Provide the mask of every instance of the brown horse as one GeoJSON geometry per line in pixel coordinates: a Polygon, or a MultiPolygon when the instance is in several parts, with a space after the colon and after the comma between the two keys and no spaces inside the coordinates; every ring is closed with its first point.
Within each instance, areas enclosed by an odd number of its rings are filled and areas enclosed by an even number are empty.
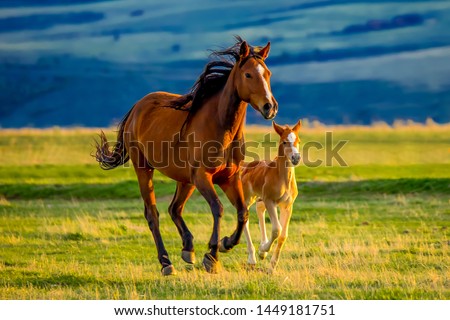
{"type": "Polygon", "coordinates": [[[219,266],[218,259],[218,251],[227,251],[238,244],[245,224],[248,218],[248,210],[244,198],[239,172],[240,164],[244,157],[243,148],[243,132],[247,103],[260,112],[265,119],[273,119],[279,107],[271,92],[270,85],[271,73],[264,62],[269,53],[270,43],[262,48],[250,46],[238,36],[236,44],[226,50],[214,52],[215,60],[209,62],[189,93],[183,96],[165,92],[154,92],[143,97],[126,115],[119,125],[117,143],[111,149],[103,132],[101,134],[101,141],[97,146],[96,159],[103,169],[111,169],[123,164],[131,159],[137,176],[142,197],[145,205],[144,213],[156,244],[163,275],[175,274],[175,270],[166,251],[159,229],[159,213],[157,209],[154,190],[153,175],[155,169],[177,182],[176,192],[168,210],[178,230],[183,242],[182,259],[192,265],[195,261],[193,237],[182,217],[182,211],[186,202],[196,187],[208,203],[213,215],[213,230],[209,243],[210,252],[204,255],[203,264],[207,272],[217,272],[219,266]],[[219,185],[237,211],[237,226],[232,236],[223,238],[219,243],[220,220],[223,214],[223,208],[213,184],[219,185]]]}

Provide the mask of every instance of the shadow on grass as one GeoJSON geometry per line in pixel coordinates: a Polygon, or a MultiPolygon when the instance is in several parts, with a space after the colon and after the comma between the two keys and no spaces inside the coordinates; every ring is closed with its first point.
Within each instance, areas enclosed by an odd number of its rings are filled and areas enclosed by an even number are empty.
{"type": "MultiPolygon", "coordinates": [[[[375,179],[356,181],[338,181],[329,182],[315,181],[299,183],[299,191],[301,195],[308,196],[335,196],[377,194],[427,193],[431,194],[435,193],[446,194],[450,191],[450,178],[402,178],[400,179],[375,179]]],[[[22,199],[26,200],[37,199],[84,199],[88,200],[99,199],[136,199],[140,197],[139,189],[135,180],[127,180],[116,183],[102,184],[88,184],[80,183],[63,185],[59,184],[6,184],[0,185],[0,194],[8,199],[22,199]]],[[[166,181],[155,181],[155,191],[158,197],[168,196],[172,196],[175,190],[175,183],[166,181]]]]}
{"type": "Polygon", "coordinates": [[[401,178],[399,179],[375,179],[355,181],[329,182],[320,182],[316,181],[299,184],[299,193],[307,195],[312,195],[363,194],[371,193],[386,194],[419,193],[448,193],[450,190],[450,178],[401,178]]]}

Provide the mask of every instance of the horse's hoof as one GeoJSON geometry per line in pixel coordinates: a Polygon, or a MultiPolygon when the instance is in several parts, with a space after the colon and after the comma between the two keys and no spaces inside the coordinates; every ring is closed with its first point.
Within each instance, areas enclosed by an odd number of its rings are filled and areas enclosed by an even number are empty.
{"type": "Polygon", "coordinates": [[[185,270],[189,272],[193,271],[194,269],[195,271],[195,268],[194,264],[186,264],[185,266],[185,270]]]}
{"type": "Polygon", "coordinates": [[[206,271],[209,273],[215,274],[219,272],[221,268],[220,263],[219,261],[214,258],[211,254],[207,253],[204,255],[203,264],[203,265],[206,271]]]}
{"type": "Polygon", "coordinates": [[[219,243],[219,252],[223,253],[227,253],[227,252],[231,251],[231,249],[227,249],[225,245],[226,241],[230,238],[227,237],[225,237],[221,239],[219,243]]]}
{"type": "Polygon", "coordinates": [[[267,256],[268,253],[266,252],[259,251],[259,256],[261,260],[264,260],[267,256]]]}
{"type": "Polygon", "coordinates": [[[183,260],[184,261],[189,264],[195,264],[196,260],[195,256],[195,252],[188,251],[182,250],[181,256],[183,260]]]}
{"type": "Polygon", "coordinates": [[[165,276],[176,275],[176,271],[174,267],[172,266],[174,265],[169,265],[167,266],[162,268],[161,271],[162,275],[165,276]]]}

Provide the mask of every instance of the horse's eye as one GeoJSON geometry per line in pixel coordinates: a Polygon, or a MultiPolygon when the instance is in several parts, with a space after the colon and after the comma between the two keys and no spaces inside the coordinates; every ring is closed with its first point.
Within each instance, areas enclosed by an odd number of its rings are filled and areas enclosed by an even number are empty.
{"type": "Polygon", "coordinates": [[[248,78],[252,78],[251,74],[249,73],[245,73],[245,77],[248,78]]]}
{"type": "Polygon", "coordinates": [[[284,140],[283,142],[284,146],[286,143],[284,140]]]}

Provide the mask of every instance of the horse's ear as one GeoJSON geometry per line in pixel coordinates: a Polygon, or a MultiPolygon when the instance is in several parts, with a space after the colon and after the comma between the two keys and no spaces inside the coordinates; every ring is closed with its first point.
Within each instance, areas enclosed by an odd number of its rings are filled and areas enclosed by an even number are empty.
{"type": "Polygon", "coordinates": [[[241,43],[240,50],[240,60],[242,60],[246,58],[249,55],[250,51],[249,47],[246,41],[244,41],[241,43]]]}
{"type": "Polygon", "coordinates": [[[258,52],[258,55],[260,55],[264,61],[268,56],[270,51],[270,42],[268,42],[267,45],[258,52]]]}
{"type": "Polygon", "coordinates": [[[272,121],[273,127],[277,134],[281,136],[282,135],[284,131],[283,127],[282,127],[279,125],[274,121],[273,122],[272,121]]]}
{"type": "Polygon", "coordinates": [[[296,133],[298,134],[298,133],[302,126],[302,123],[300,119],[295,126],[294,126],[292,130],[296,133]]]}

